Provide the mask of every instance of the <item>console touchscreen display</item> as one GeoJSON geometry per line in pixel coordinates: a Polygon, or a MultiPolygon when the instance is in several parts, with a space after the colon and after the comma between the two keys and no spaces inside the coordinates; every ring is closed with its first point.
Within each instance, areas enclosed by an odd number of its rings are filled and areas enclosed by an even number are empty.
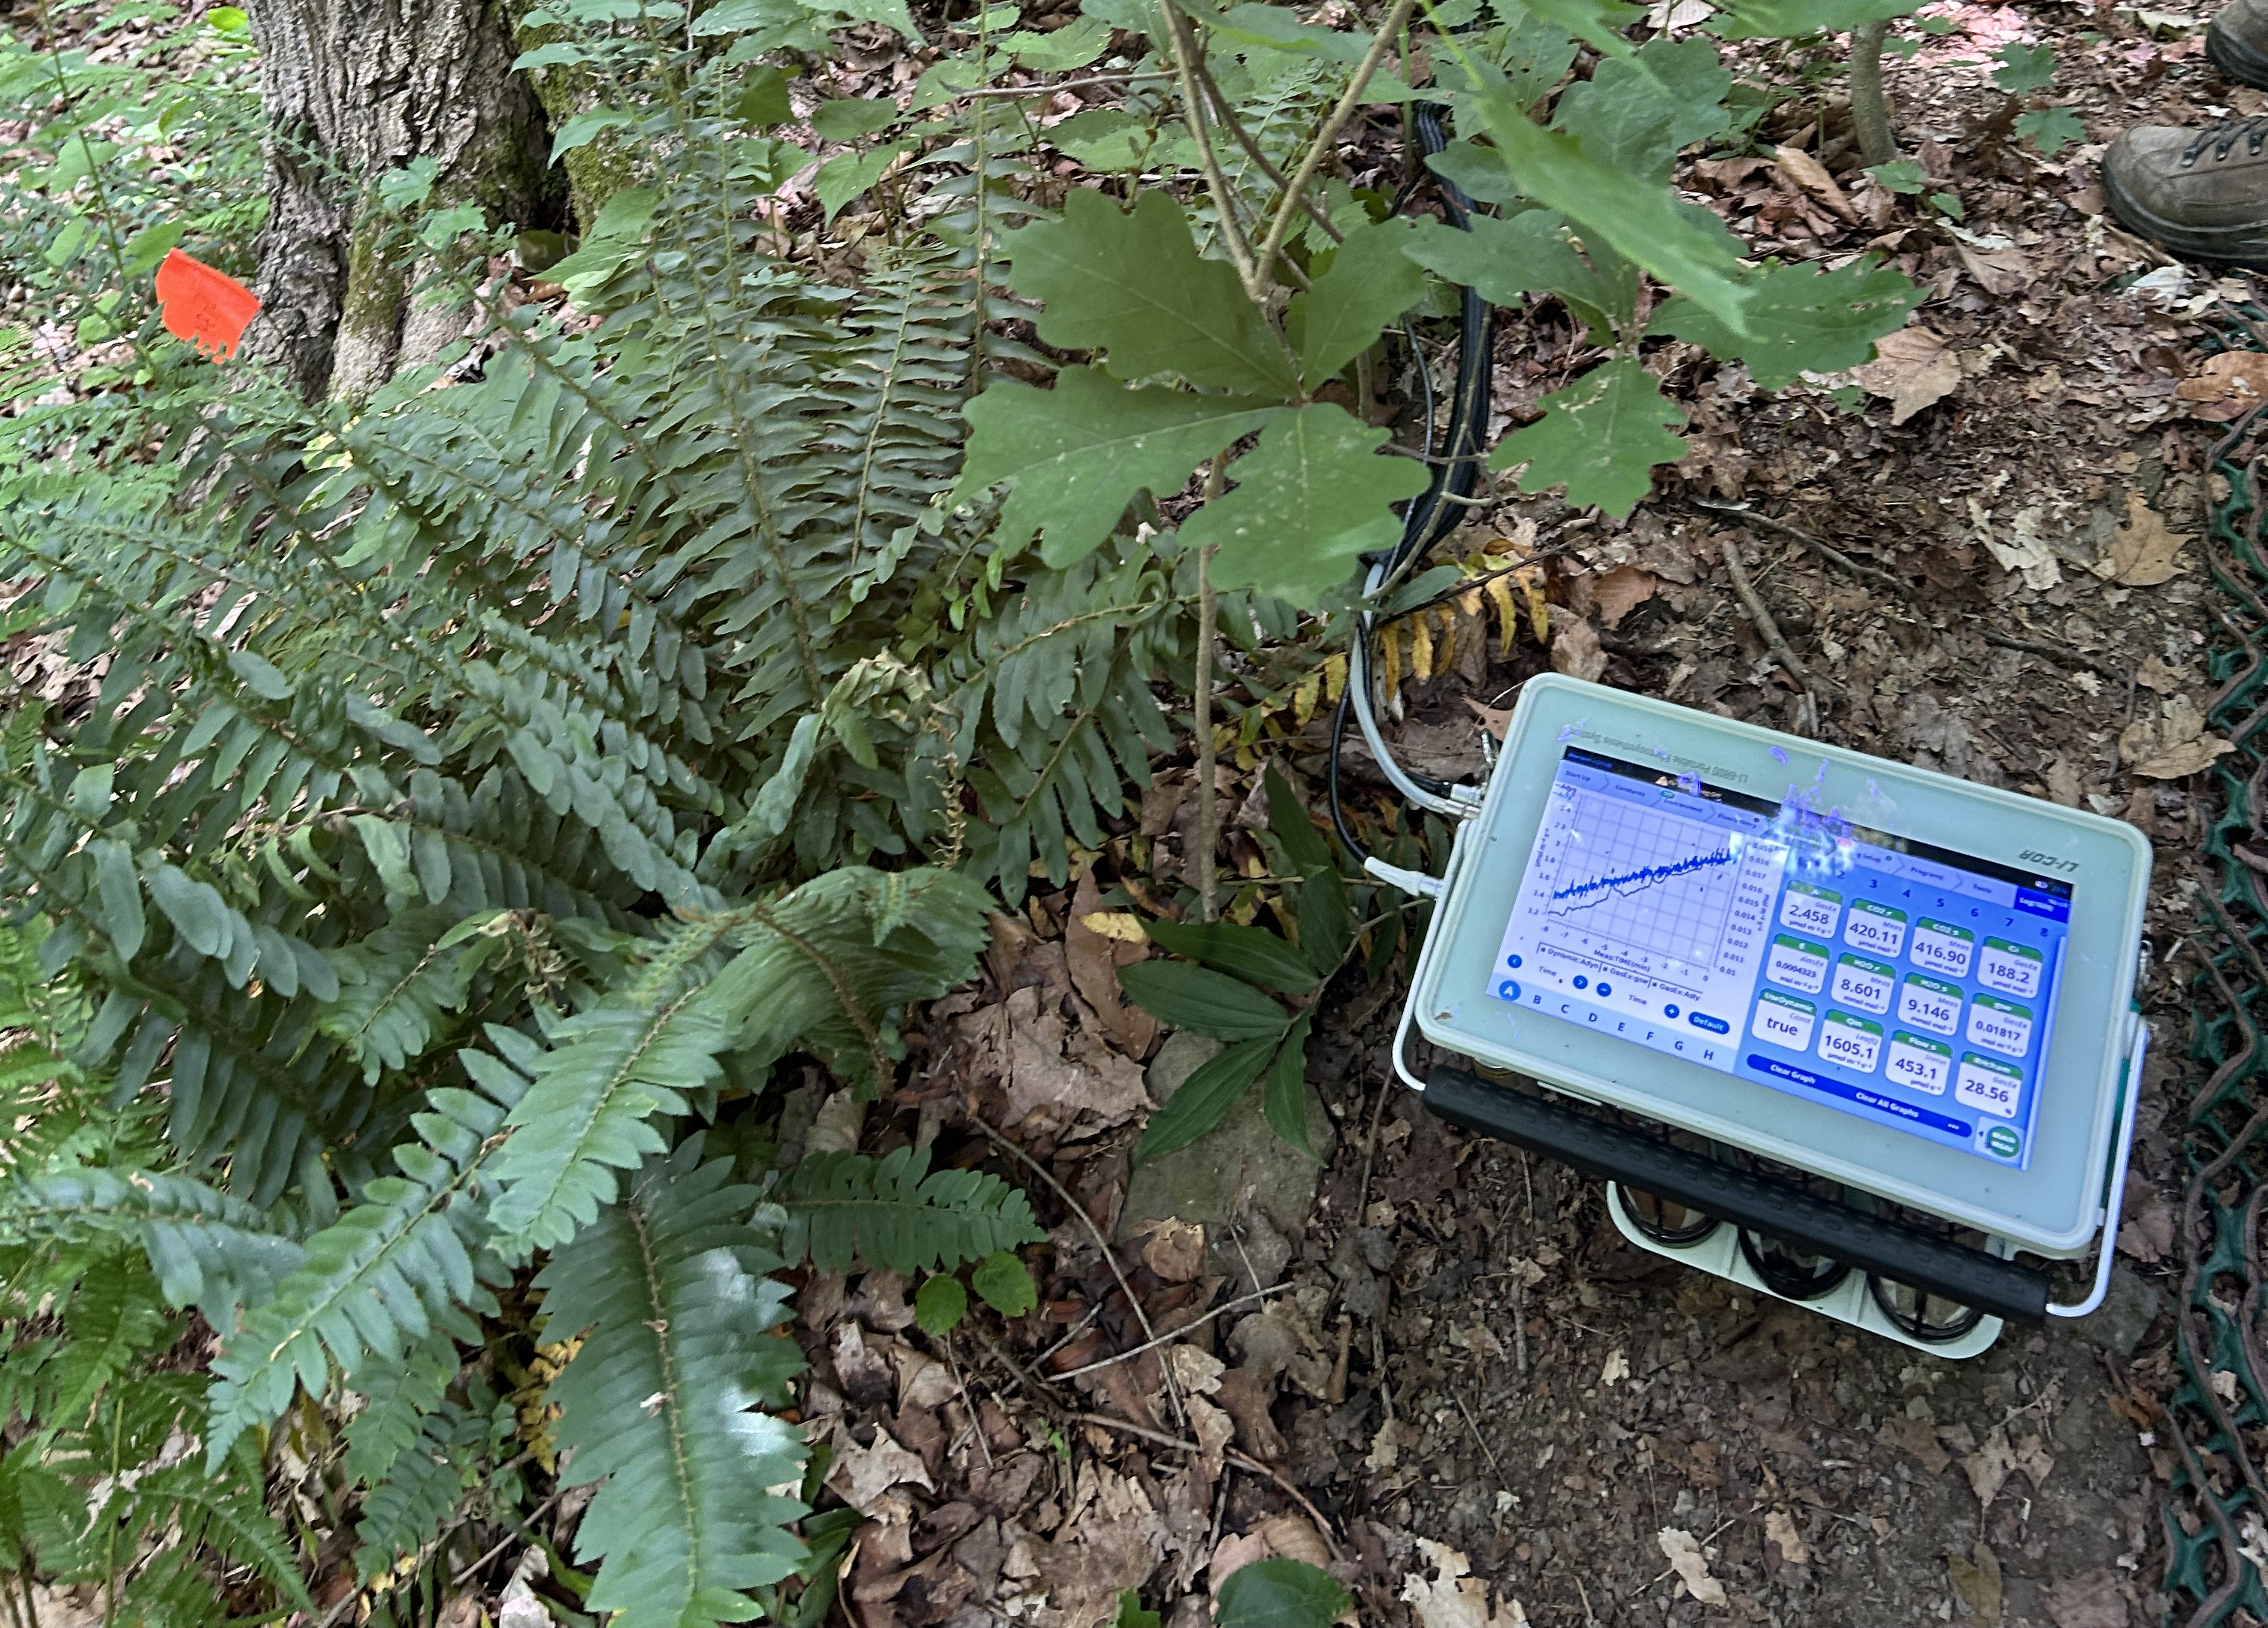
{"type": "Polygon", "coordinates": [[[2070,884],[1817,813],[1797,787],[1779,804],[1584,749],[1565,749],[1489,986],[1497,998],[2020,1168],[2027,1163],[2073,892],[2070,884]]]}

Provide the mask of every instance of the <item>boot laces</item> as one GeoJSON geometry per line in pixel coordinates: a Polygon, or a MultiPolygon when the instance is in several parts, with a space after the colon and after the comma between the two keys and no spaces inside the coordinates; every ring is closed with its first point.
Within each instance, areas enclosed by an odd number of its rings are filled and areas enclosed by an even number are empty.
{"type": "Polygon", "coordinates": [[[2213,151],[2213,158],[2217,163],[2227,158],[2240,138],[2245,142],[2248,156],[2257,157],[2268,143],[2268,114],[2230,118],[2198,132],[2181,156],[2184,167],[2195,163],[2209,145],[2213,151]]]}

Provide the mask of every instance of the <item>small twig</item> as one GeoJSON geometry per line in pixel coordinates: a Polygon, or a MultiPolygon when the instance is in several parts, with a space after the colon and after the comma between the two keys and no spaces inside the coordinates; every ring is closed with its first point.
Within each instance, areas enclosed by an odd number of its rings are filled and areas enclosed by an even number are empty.
{"type": "MultiPolygon", "coordinates": [[[[1079,1204],[1054,1175],[980,1116],[972,1116],[974,1122],[996,1145],[1010,1153],[1045,1182],[1071,1212],[1079,1219],[1096,1242],[1120,1289],[1127,1300],[1146,1338],[1155,1342],[1158,1335],[1102,1231],[1082,1204],[1079,1204]]],[[[1165,1384],[1178,1419],[1185,1420],[1186,1415],[1170,1367],[1164,1370],[1165,1384]]]]}
{"type": "Polygon", "coordinates": [[[481,1556],[454,1574],[452,1580],[451,1588],[460,1587],[475,1573],[497,1557],[513,1542],[526,1536],[535,1524],[570,1489],[563,1486],[556,1489],[510,1533],[481,1556]]]}
{"type": "Polygon", "coordinates": [[[1380,1126],[1388,1093],[1395,1088],[1395,1082],[1389,1079],[1381,1084],[1378,1098],[1374,1105],[1366,1140],[1365,1163],[1355,1210],[1354,1225],[1359,1227],[1365,1224],[1362,1219],[1367,1204],[1367,1194],[1374,1165],[1380,1126]]]}
{"type": "Polygon", "coordinates": [[[972,1322],[966,1326],[989,1353],[1004,1364],[1035,1402],[1052,1418],[1058,1405],[1040,1382],[1010,1354],[972,1322]]]}
{"type": "Polygon", "coordinates": [[[1496,1476],[1499,1487],[1508,1491],[1509,1484],[1496,1455],[1480,1431],[1470,1410],[1462,1396],[1454,1392],[1450,1394],[1496,1476]]]}
{"type": "MultiPolygon", "coordinates": [[[[1233,1448],[1223,1449],[1223,1461],[1269,1479],[1302,1507],[1314,1522],[1335,1560],[1344,1557],[1329,1519],[1282,1471],[1233,1448]]],[[[1204,1449],[1197,1444],[1106,1414],[1082,1413],[1072,1416],[1072,1422],[1091,1424],[1203,1456],[1204,1449]]]]}
{"type": "Polygon", "coordinates": [[[1062,1337],[1039,1354],[1035,1362],[1043,1365],[1058,1352],[1079,1337],[1101,1315],[1105,1302],[1099,1300],[1080,1317],[1062,1337]]]}
{"type": "Polygon", "coordinates": [[[957,92],[956,100],[980,97],[1018,97],[1048,95],[1069,90],[1173,79],[1174,75],[1163,71],[1108,74],[1042,85],[982,87],[957,92]]]}
{"type": "Polygon", "coordinates": [[[2115,682],[2126,682],[2130,675],[2080,652],[1982,629],[1979,635],[1989,645],[2029,653],[2051,660],[2088,668],[2115,682]]]}
{"type": "Polygon", "coordinates": [[[1342,129],[1359,105],[1370,79],[1388,52],[1415,7],[1415,0],[1395,0],[1395,4],[1382,23],[1344,91],[1291,178],[1291,182],[1256,258],[1261,275],[1267,275],[1280,250],[1305,190],[1342,129]]]}
{"type": "Polygon", "coordinates": [[[983,1430],[979,1406],[969,1394],[959,1366],[949,1330],[942,1340],[949,1366],[963,1403],[968,1412],[971,1428],[975,1433],[988,1470],[995,1467],[993,1456],[983,1430]]]}
{"type": "Polygon", "coordinates": [[[1773,655],[1802,688],[1808,706],[1798,712],[1808,711],[1809,733],[1818,734],[1826,701],[1822,686],[1791,649],[1771,615],[1756,594],[1735,543],[1728,534],[1722,539],[1722,552],[1736,593],[1746,613],[1773,655]]]}
{"type": "MultiPolygon", "coordinates": [[[[1725,1519],[1700,1542],[1700,1546],[1704,1548],[1735,1523],[1755,1514],[1764,1507],[1763,1500],[1757,1500],[1749,1510],[1725,1519]]],[[[1676,1574],[1676,1568],[1672,1566],[1631,1592],[1626,1598],[1635,1598],[1676,1574]]]]}
{"type": "Polygon", "coordinates": [[[1189,1322],[1127,1351],[1049,1376],[1052,1381],[1064,1381],[1122,1363],[1168,1343],[1226,1314],[1294,1286],[1286,1281],[1263,1288],[1226,1303],[1189,1322]]]}
{"type": "Polygon", "coordinates": [[[1866,565],[1795,527],[1762,514],[1744,505],[1719,503],[1697,497],[1690,500],[1697,506],[1715,512],[1735,515],[1742,524],[1754,524],[1804,544],[1832,565],[1857,579],[1904,597],[1911,593],[1911,586],[1873,566],[1866,565]]]}

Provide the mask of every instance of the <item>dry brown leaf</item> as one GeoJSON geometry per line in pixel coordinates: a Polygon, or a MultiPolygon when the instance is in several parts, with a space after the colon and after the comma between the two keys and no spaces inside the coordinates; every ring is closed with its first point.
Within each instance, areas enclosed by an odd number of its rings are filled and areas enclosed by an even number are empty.
{"type": "Polygon", "coordinates": [[[1616,567],[1598,579],[1593,590],[1602,622],[1609,629],[1615,628],[1629,612],[1654,594],[1659,585],[1654,575],[1636,566],[1626,564],[1616,567]]]}
{"type": "Polygon", "coordinates": [[[1595,682],[1603,675],[1607,657],[1598,640],[1596,633],[1586,622],[1571,618],[1555,630],[1549,652],[1552,669],[1568,676],[1595,682]]]}
{"type": "Polygon", "coordinates": [[[1986,1628],[1997,1628],[2002,1618],[2003,1587],[2000,1565],[1996,1553],[1981,1540],[1975,1543],[1969,1556],[1955,1554],[1948,1557],[1948,1574],[1956,1594],[1969,1610],[1986,1628]]]}
{"type": "Polygon", "coordinates": [[[1700,1542],[1690,1531],[1668,1527],[1657,1532],[1657,1543],[1688,1592],[1704,1605],[1726,1605],[1728,1600],[1722,1583],[1710,1575],[1700,1542]]]}
{"type": "Polygon", "coordinates": [[[2206,359],[2198,375],[2183,381],[2175,390],[2176,398],[2194,403],[2191,410],[2194,416],[2213,422],[2228,422],[2268,399],[2268,354],[2243,350],[2220,353],[2206,359]]]}
{"type": "Polygon", "coordinates": [[[827,1484],[862,1514],[869,1515],[888,1489],[900,1484],[915,1484],[934,1492],[935,1487],[920,1456],[901,1447],[887,1430],[877,1426],[872,1447],[860,1448],[845,1423],[838,1423],[835,1438],[835,1460],[827,1477],[827,1484]]]}
{"type": "Polygon", "coordinates": [[[2005,297],[2018,291],[2031,281],[2035,274],[2030,262],[2021,250],[2011,247],[1990,250],[1979,250],[1964,244],[1957,244],[1958,254],[1967,270],[1985,291],[1996,297],[2005,297]]]}
{"type": "Polygon", "coordinates": [[[1900,424],[1954,391],[1963,378],[1959,360],[1939,336],[1927,328],[1913,324],[1876,342],[1876,359],[1853,370],[1852,376],[1868,394],[1889,399],[1892,403],[1891,424],[1900,424]]]}
{"type": "Polygon", "coordinates": [[[1775,150],[1774,161],[1790,180],[1848,224],[1856,224],[1859,217],[1848,198],[1817,159],[1793,146],[1780,145],[1775,150]]]}
{"type": "Polygon", "coordinates": [[[1114,1046],[1137,1060],[1145,1056],[1157,1037],[1158,1023],[1152,1016],[1125,997],[1118,981],[1118,969],[1147,958],[1147,938],[1135,923],[1138,938],[1130,939],[1101,932],[1087,924],[1101,914],[1101,895],[1091,866],[1081,873],[1064,932],[1064,952],[1069,979],[1094,1013],[1114,1046]]]}
{"type": "Polygon", "coordinates": [[[2048,1589],[2043,1602],[2048,1617],[2058,1628],[2126,1628],[2131,1617],[2116,1573],[2108,1568],[2100,1568],[2082,1575],[2060,1580],[2048,1589]]]}
{"type": "Polygon", "coordinates": [[[1996,1426],[1979,1448],[1962,1461],[1962,1468],[1982,1506],[1988,1510],[2016,1464],[2016,1457],[2004,1428],[1996,1426]]]}
{"type": "Polygon", "coordinates": [[[1783,1561],[1787,1564],[1800,1565],[1808,1565],[1810,1557],[1808,1549],[1788,1511],[1776,1507],[1765,1514],[1765,1530],[1767,1538],[1779,1548],[1783,1561]]]}
{"type": "Polygon", "coordinates": [[[2161,585],[2178,573],[2177,554],[2192,538],[2191,534],[2169,532],[2161,515],[2150,508],[2139,492],[2129,492],[2127,521],[2115,532],[2104,559],[2095,567],[2096,574],[2123,586],[2143,586],[2161,585]]]}
{"type": "Polygon", "coordinates": [[[2220,756],[2235,749],[2230,741],[2206,733],[2203,716],[2189,696],[2178,693],[2161,701],[2160,719],[2140,718],[2122,731],[2118,739],[2119,755],[2136,777],[2153,779],[2177,779],[2202,770],[2220,756]]]}
{"type": "Polygon", "coordinates": [[[1416,1543],[1425,1563],[1435,1574],[1430,1579],[1418,1571],[1406,1573],[1400,1598],[1411,1605],[1413,1615],[1422,1628],[1525,1628],[1529,1620],[1520,1600],[1507,1596],[1493,1613],[1488,1608],[1489,1584],[1484,1579],[1469,1576],[1469,1560],[1464,1551],[1421,1537],[1416,1543]]]}
{"type": "Polygon", "coordinates": [[[1510,709],[1486,707],[1467,696],[1462,698],[1466,705],[1492,739],[1501,743],[1505,739],[1513,713],[1510,709]]]}
{"type": "Polygon", "coordinates": [[[1940,1473],[1951,1462],[1951,1456],[1938,1441],[1933,1424],[1927,1418],[1900,1418],[1889,1428],[1890,1438],[1903,1449],[1914,1456],[1931,1475],[1940,1473]]]}
{"type": "Polygon", "coordinates": [[[1172,1217],[1151,1225],[1142,1252],[1143,1261],[1161,1281],[1183,1284],[1195,1278],[1204,1268],[1205,1237],[1204,1227],[1172,1217]]]}

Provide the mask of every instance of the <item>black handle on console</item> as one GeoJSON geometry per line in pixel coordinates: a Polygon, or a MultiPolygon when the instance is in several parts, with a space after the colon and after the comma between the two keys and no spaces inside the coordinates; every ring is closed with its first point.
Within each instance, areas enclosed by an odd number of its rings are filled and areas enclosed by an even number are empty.
{"type": "Polygon", "coordinates": [[[2036,1326],[2045,1321],[2049,1286],[2045,1274],[1892,1220],[1872,1216],[1762,1175],[1734,1168],[1575,1111],[1550,1100],[1496,1086],[1462,1070],[1435,1068],[1422,1095],[1427,1110],[1450,1123],[1544,1154],[1583,1171],[1674,1202],[1741,1227],[2014,1322],[2036,1326]]]}

